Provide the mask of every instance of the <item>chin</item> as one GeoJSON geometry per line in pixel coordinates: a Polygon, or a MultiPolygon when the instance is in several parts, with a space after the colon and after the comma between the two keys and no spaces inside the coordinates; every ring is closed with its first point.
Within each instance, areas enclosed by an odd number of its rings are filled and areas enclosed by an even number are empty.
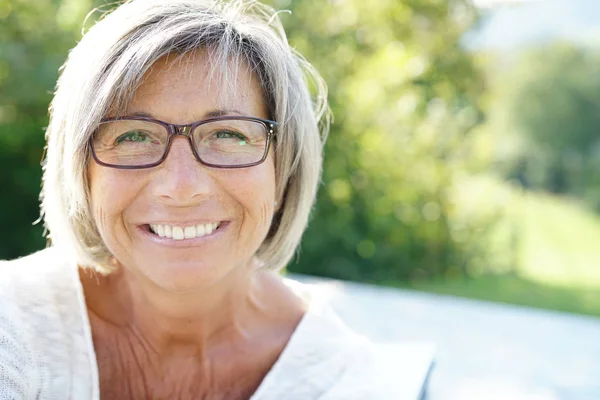
{"type": "Polygon", "coordinates": [[[145,278],[149,280],[156,286],[169,291],[181,292],[205,288],[212,286],[224,278],[231,270],[219,263],[211,263],[200,261],[173,260],[157,264],[156,261],[143,264],[142,265],[146,266],[138,270],[145,278]]]}

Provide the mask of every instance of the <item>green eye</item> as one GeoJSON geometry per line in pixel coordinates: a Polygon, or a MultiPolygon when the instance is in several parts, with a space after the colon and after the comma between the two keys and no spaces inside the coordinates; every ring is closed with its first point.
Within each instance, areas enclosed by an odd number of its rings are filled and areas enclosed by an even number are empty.
{"type": "Polygon", "coordinates": [[[148,141],[150,138],[145,133],[138,131],[131,131],[123,134],[118,137],[115,142],[117,144],[124,142],[141,142],[148,141]]]}
{"type": "Polygon", "coordinates": [[[247,137],[240,133],[235,131],[227,130],[224,130],[216,132],[215,137],[218,139],[230,139],[239,140],[238,144],[241,145],[246,145],[248,141],[247,137]]]}

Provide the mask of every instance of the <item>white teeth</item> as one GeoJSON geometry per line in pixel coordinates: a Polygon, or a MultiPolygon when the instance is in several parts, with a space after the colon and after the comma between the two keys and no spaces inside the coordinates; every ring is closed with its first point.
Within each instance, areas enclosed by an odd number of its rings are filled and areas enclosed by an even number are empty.
{"type": "Polygon", "coordinates": [[[220,224],[216,221],[215,223],[201,224],[184,227],[167,225],[157,224],[151,224],[150,227],[153,233],[157,234],[158,236],[176,240],[191,239],[211,234],[220,224]]]}
{"type": "Polygon", "coordinates": [[[196,237],[196,228],[195,226],[191,226],[189,227],[185,227],[184,232],[184,236],[187,240],[188,239],[196,237]]]}
{"type": "Polygon", "coordinates": [[[176,226],[172,228],[173,238],[173,239],[177,240],[181,240],[184,239],[184,233],[182,228],[177,226],[176,226]]]}

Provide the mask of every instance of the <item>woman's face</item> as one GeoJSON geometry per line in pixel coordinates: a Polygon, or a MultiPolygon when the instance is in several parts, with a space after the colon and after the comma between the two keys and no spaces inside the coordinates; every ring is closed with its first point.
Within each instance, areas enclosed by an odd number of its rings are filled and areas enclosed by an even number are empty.
{"type": "MultiPolygon", "coordinates": [[[[263,163],[253,167],[236,169],[221,169],[206,167],[195,159],[187,139],[176,135],[165,162],[150,169],[126,170],[103,167],[92,161],[89,170],[93,215],[104,243],[126,271],[166,289],[180,291],[213,284],[240,268],[248,267],[252,257],[268,233],[274,211],[275,189],[274,161],[271,153],[263,163]],[[203,225],[207,228],[217,224],[218,228],[208,235],[180,240],[156,235],[149,226],[169,226],[175,236],[175,231],[203,225]]],[[[210,67],[203,52],[198,52],[172,64],[165,58],[158,61],[144,79],[128,108],[118,112],[119,116],[144,115],[174,124],[187,124],[217,113],[268,118],[259,82],[247,68],[239,68],[236,85],[226,85],[227,89],[218,84],[218,79],[209,84],[208,78],[210,67]]]]}

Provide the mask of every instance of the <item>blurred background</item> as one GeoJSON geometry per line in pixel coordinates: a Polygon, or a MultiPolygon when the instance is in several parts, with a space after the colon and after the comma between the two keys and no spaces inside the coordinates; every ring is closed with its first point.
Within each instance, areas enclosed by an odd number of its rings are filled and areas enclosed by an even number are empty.
{"type": "MultiPolygon", "coordinates": [[[[326,148],[325,175],[314,214],[298,258],[288,268],[294,272],[600,316],[600,173],[600,39],[600,3],[592,0],[540,0],[536,1],[464,0],[269,0],[275,8],[293,11],[281,14],[292,44],[318,67],[328,83],[335,120],[326,148]]],[[[33,225],[39,214],[40,166],[48,106],[60,66],[85,29],[101,13],[93,13],[84,25],[85,17],[94,6],[108,7],[105,3],[91,0],[0,0],[0,224],[4,227],[0,244],[0,260],[21,256],[46,246],[40,224],[33,225]]]]}
{"type": "MultiPolygon", "coordinates": [[[[436,342],[436,366],[429,387],[430,399],[543,399],[600,399],[600,173],[600,23],[600,1],[591,0],[267,0],[274,8],[292,10],[281,15],[292,45],[313,62],[328,83],[335,120],[325,150],[324,180],[300,254],[287,269],[319,287],[350,326],[379,342],[407,340],[436,342]]],[[[69,51],[101,12],[93,13],[82,23],[92,7],[111,8],[104,2],[96,0],[0,0],[0,226],[0,260],[23,256],[45,246],[42,226],[36,225],[47,110],[60,67],[69,51]]]]}

